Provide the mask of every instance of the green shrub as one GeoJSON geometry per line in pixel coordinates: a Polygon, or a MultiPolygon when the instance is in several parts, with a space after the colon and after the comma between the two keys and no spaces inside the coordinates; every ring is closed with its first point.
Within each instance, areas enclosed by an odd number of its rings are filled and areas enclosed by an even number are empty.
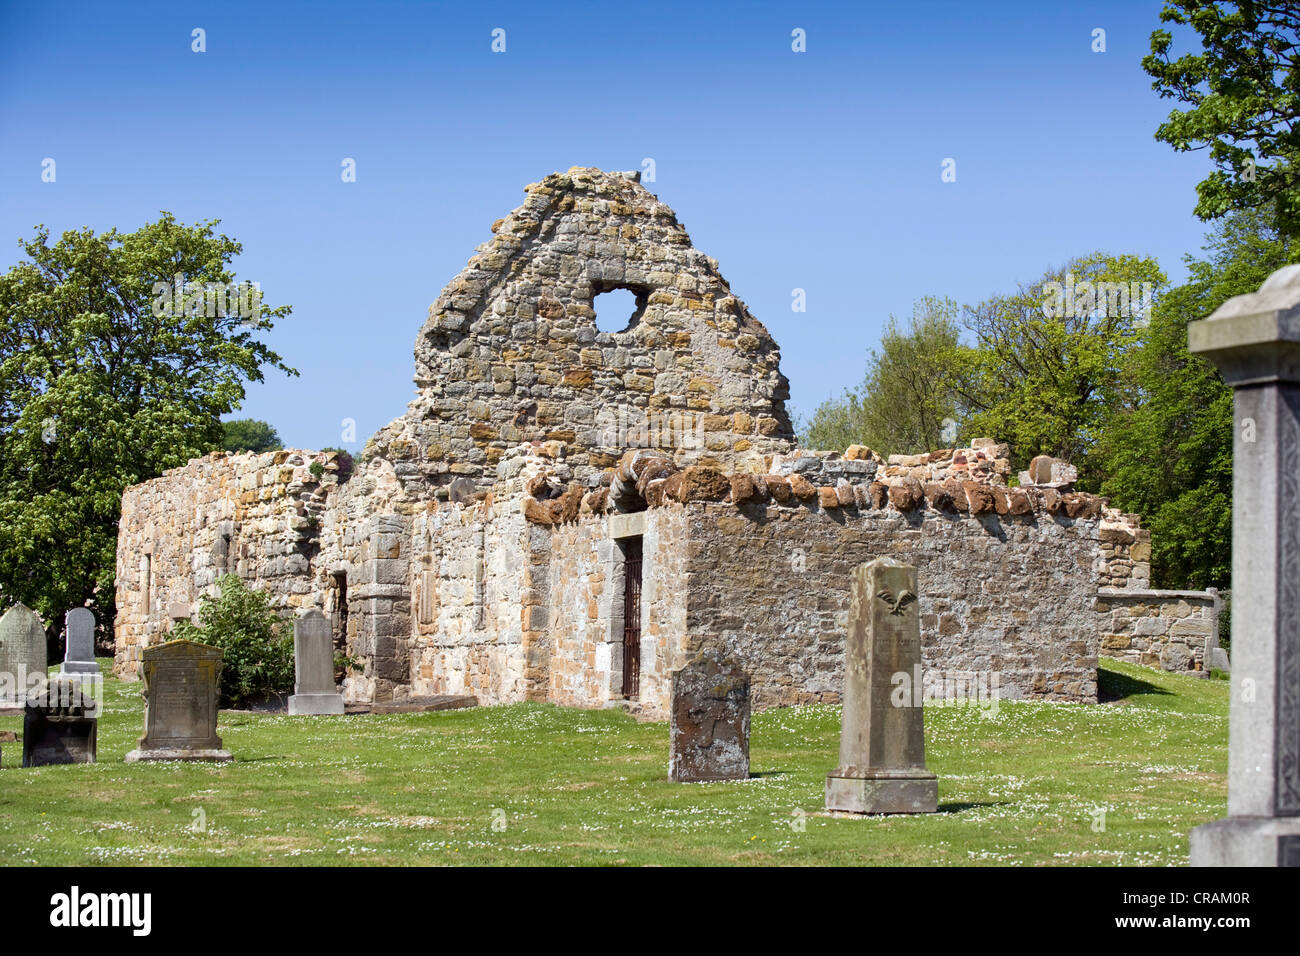
{"type": "Polygon", "coordinates": [[[292,621],[277,614],[266,591],[249,589],[237,575],[226,575],[219,579],[220,596],[216,599],[204,595],[199,611],[199,625],[186,621],[177,622],[173,637],[198,641],[218,647],[225,653],[221,681],[222,705],[235,706],[271,695],[292,693],[295,678],[293,648],[292,621]]]}

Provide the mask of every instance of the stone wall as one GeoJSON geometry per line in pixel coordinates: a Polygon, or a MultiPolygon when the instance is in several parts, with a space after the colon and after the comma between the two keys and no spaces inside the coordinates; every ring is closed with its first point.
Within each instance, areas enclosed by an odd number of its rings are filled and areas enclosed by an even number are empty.
{"type": "Polygon", "coordinates": [[[180,608],[193,613],[201,594],[216,594],[218,577],[232,572],[252,586],[269,591],[278,609],[291,610],[313,603],[311,566],[319,548],[320,521],[337,486],[338,455],[288,450],[270,453],[233,455],[219,451],[124,491],[117,549],[115,673],[126,678],[136,676],[140,650],[165,638],[170,626],[170,614],[180,608]],[[311,472],[313,461],[323,469],[319,478],[311,472]]]}
{"type": "Polygon", "coordinates": [[[910,510],[754,504],[740,509],[725,503],[690,504],[688,629],[693,647],[716,646],[750,666],[755,707],[837,700],[842,686],[844,636],[852,568],[873,558],[888,556],[918,567],[924,667],[941,671],[997,675],[1001,696],[1095,702],[1099,632],[1087,626],[1096,594],[1093,569],[1098,549],[1098,521],[1034,511],[1025,515],[979,515],[926,506],[910,510]]]}
{"type": "Polygon", "coordinates": [[[1209,676],[1211,650],[1219,646],[1219,615],[1222,604],[1216,591],[1192,591],[1103,588],[1098,595],[1096,607],[1102,633],[1101,653],[1114,658],[1177,673],[1193,672],[1201,676],[1209,676]]]}
{"type": "Polygon", "coordinates": [[[460,475],[488,488],[506,449],[525,441],[560,446],[580,482],[611,466],[626,447],[650,436],[670,436],[679,460],[720,465],[789,448],[794,434],[784,407],[789,385],[779,369],[779,352],[770,335],[731,291],[714,260],[696,250],[672,211],[639,184],[639,173],[607,173],[577,167],[527,187],[524,204],[493,225],[493,234],[431,306],[415,348],[417,397],[405,415],[375,435],[366,453],[391,460],[410,495],[447,497],[449,483],[460,475]],[[627,329],[602,333],[595,325],[594,297],[617,288],[634,292],[639,308],[627,329]]]}
{"type": "Polygon", "coordinates": [[[313,603],[333,618],[336,646],[354,659],[342,685],[349,701],[470,692],[485,704],[538,698],[594,708],[623,700],[623,541],[639,535],[643,552],[639,709],[650,716],[666,715],[671,675],[699,647],[721,645],[752,666],[757,706],[836,699],[850,568],[884,553],[918,564],[927,665],[999,672],[1004,695],[1093,701],[1101,620],[1094,608],[1099,585],[1131,589],[1149,583],[1149,542],[1135,520],[1074,489],[1068,464],[1039,458],[1012,488],[1006,446],[991,440],[886,461],[860,445],[839,453],[795,450],[776,344],[666,207],[630,174],[575,168],[527,187],[524,204],[492,226],[493,235],[432,305],[414,346],[416,396],[405,413],[372,437],[350,477],[340,483],[336,458],[302,451],[204,458],[125,492],[118,547],[117,671],[133,674],[140,646],[165,634],[169,602],[192,604],[227,570],[270,592],[285,611],[313,603]],[[632,290],[639,304],[626,329],[600,332],[594,321],[595,296],[618,287],[632,290]]]}

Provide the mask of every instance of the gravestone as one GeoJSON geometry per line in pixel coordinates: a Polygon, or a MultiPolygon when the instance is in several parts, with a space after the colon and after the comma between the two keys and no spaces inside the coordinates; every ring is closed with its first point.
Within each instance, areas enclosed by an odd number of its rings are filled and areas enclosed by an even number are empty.
{"type": "Polygon", "coordinates": [[[937,777],[925,769],[922,693],[906,692],[909,681],[922,672],[917,569],[888,558],[879,558],[854,569],[846,649],[839,767],[826,776],[826,810],[864,814],[881,813],[924,813],[937,811],[937,777]],[[898,693],[897,674],[907,675],[898,693]]]}
{"type": "Polygon", "coordinates": [[[674,782],[699,782],[744,779],[749,778],[750,679],[738,664],[707,650],[672,675],[670,735],[671,743],[669,777],[674,782]]]}
{"type": "Polygon", "coordinates": [[[334,677],[334,651],[330,624],[321,611],[313,607],[299,617],[294,623],[295,693],[288,700],[289,715],[337,715],[345,713],[343,696],[337,692],[334,677]]]}
{"type": "Polygon", "coordinates": [[[87,676],[93,677],[100,675],[99,667],[95,660],[94,649],[95,618],[93,612],[84,607],[71,609],[65,617],[66,640],[65,645],[65,657],[62,668],[62,676],[75,681],[87,676]]]}
{"type": "Polygon", "coordinates": [[[45,681],[47,664],[45,631],[39,616],[19,602],[7,610],[0,619],[0,705],[18,714],[29,694],[40,693],[45,681]]]}
{"type": "Polygon", "coordinates": [[[126,762],[175,760],[196,761],[228,761],[232,759],[217,733],[218,694],[223,655],[219,648],[187,640],[176,640],[145,649],[141,655],[145,703],[145,734],[139,739],[138,748],[125,755],[126,762]]]}
{"type": "Polygon", "coordinates": [[[98,707],[94,699],[82,694],[82,682],[56,678],[47,685],[48,693],[40,698],[29,698],[24,709],[22,767],[37,767],[62,764],[96,763],[98,707]]]}
{"type": "Polygon", "coordinates": [[[1189,324],[1189,349],[1213,362],[1234,393],[1231,691],[1229,723],[1228,817],[1193,829],[1190,840],[1190,860],[1196,866],[1300,866],[1300,586],[1300,405],[1300,264],[1274,271],[1257,292],[1233,297],[1207,319],[1189,324]]]}

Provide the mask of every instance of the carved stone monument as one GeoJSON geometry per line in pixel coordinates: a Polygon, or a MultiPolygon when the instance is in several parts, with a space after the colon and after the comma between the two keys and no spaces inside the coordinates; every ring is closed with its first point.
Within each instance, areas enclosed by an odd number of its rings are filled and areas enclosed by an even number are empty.
{"type": "Polygon", "coordinates": [[[47,685],[48,693],[40,698],[29,698],[25,707],[23,731],[23,767],[96,762],[97,744],[98,705],[94,699],[83,695],[83,682],[56,678],[47,685]]]}
{"type": "Polygon", "coordinates": [[[750,679],[738,664],[707,650],[672,675],[671,744],[669,778],[676,782],[699,782],[744,779],[749,778],[750,679]]]}
{"type": "Polygon", "coordinates": [[[880,558],[856,567],[852,584],[848,632],[846,641],[842,724],[839,766],[826,777],[826,810],[864,814],[936,812],[937,808],[937,777],[925,769],[922,694],[897,693],[894,675],[903,674],[909,681],[920,672],[921,656],[917,569],[888,558],[880,558]]]}
{"type": "Polygon", "coordinates": [[[47,665],[45,630],[38,615],[19,602],[8,609],[0,619],[0,706],[18,714],[29,694],[40,693],[45,682],[47,665]]]}
{"type": "Polygon", "coordinates": [[[1232,605],[1232,659],[1229,740],[1228,817],[1193,829],[1190,840],[1191,864],[1201,866],[1300,866],[1300,265],[1290,265],[1272,274],[1257,292],[1230,298],[1207,319],[1189,325],[1189,349],[1213,362],[1234,391],[1232,605]]]}
{"type": "Polygon", "coordinates": [[[95,618],[93,612],[84,607],[71,609],[65,617],[65,656],[61,673],[64,678],[76,681],[88,676],[93,677],[100,675],[99,667],[95,660],[94,649],[95,618]]]}
{"type": "Polygon", "coordinates": [[[333,641],[329,622],[318,608],[311,608],[297,619],[294,626],[295,692],[288,700],[289,715],[339,715],[344,713],[344,701],[341,694],[337,693],[334,677],[334,662],[333,641]]]}
{"type": "Polygon", "coordinates": [[[223,655],[219,648],[187,640],[176,640],[145,649],[141,655],[145,702],[145,731],[136,749],[126,755],[126,762],[175,760],[196,761],[230,761],[232,755],[222,748],[221,738],[217,734],[218,694],[223,655]]]}

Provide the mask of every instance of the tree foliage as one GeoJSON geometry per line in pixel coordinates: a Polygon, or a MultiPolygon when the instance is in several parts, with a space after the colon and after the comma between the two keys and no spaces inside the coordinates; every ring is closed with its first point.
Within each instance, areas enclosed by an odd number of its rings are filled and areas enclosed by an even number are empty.
{"type": "Polygon", "coordinates": [[[223,435],[220,447],[229,452],[261,452],[279,450],[284,446],[276,430],[267,422],[249,418],[225,421],[223,425],[223,435]]]}
{"type": "Polygon", "coordinates": [[[974,340],[958,394],[969,415],[965,430],[1010,443],[1014,465],[1021,468],[1035,455],[1046,454],[1076,462],[1086,488],[1089,480],[1088,456],[1118,396],[1123,365],[1137,341],[1137,330],[1146,319],[1143,310],[1158,294],[1166,279],[1153,259],[1129,255],[1114,256],[1096,253],[1075,259],[1009,294],[996,295],[965,310],[965,324],[974,340]]]}
{"type": "Polygon", "coordinates": [[[1194,211],[1204,220],[1216,219],[1231,211],[1268,205],[1283,234],[1300,235],[1300,33],[1300,9],[1292,0],[1221,2],[1206,0],[1169,0],[1161,12],[1161,22],[1192,28],[1203,49],[1171,59],[1174,36],[1168,29],[1158,29],[1151,34],[1151,52],[1142,62],[1160,96],[1188,105],[1186,110],[1174,110],[1156,132],[1156,137],[1181,151],[1208,149],[1216,169],[1197,186],[1198,201],[1194,211]]]}
{"type": "Polygon", "coordinates": [[[1119,507],[1142,514],[1145,526],[1152,531],[1153,580],[1159,587],[1228,587],[1231,565],[1233,396],[1212,365],[1187,350],[1187,323],[1205,318],[1230,297],[1255,291],[1272,271],[1300,259],[1300,240],[1283,237],[1268,209],[1233,213],[1210,235],[1201,257],[1187,256],[1189,280],[1163,296],[1127,365],[1124,401],[1115,406],[1098,451],[1098,471],[1104,475],[1102,490],[1119,507]]]}
{"type": "Polygon", "coordinates": [[[860,389],[846,391],[842,397],[829,399],[817,408],[804,431],[804,442],[811,447],[842,450],[853,443],[864,444],[883,455],[914,453],[940,447],[945,441],[945,422],[957,422],[961,415],[956,389],[967,351],[961,344],[961,328],[957,320],[959,308],[953,300],[928,297],[918,300],[905,330],[892,315],[883,333],[880,350],[870,351],[864,381],[860,389]]]}
{"type": "Polygon", "coordinates": [[[292,691],[295,679],[292,622],[275,612],[268,592],[248,588],[237,575],[224,575],[218,582],[220,594],[216,599],[206,595],[201,600],[198,626],[188,620],[177,622],[173,635],[176,639],[188,639],[219,647],[223,652],[221,695],[223,705],[234,706],[271,696],[287,694],[292,691]]]}
{"type": "Polygon", "coordinates": [[[235,283],[228,264],[242,249],[236,241],[214,232],[215,221],[185,226],[167,214],[132,233],[69,231],[53,243],[45,226],[19,245],[26,257],[0,278],[0,593],[28,604],[50,622],[90,599],[105,623],[112,619],[116,538],[122,489],[220,445],[223,416],[239,406],[246,381],[260,381],[267,365],[297,374],[255,336],[291,309],[262,307],[257,317],[209,313],[202,283],[235,283]],[[179,310],[172,292],[158,292],[183,275],[179,310]]]}

